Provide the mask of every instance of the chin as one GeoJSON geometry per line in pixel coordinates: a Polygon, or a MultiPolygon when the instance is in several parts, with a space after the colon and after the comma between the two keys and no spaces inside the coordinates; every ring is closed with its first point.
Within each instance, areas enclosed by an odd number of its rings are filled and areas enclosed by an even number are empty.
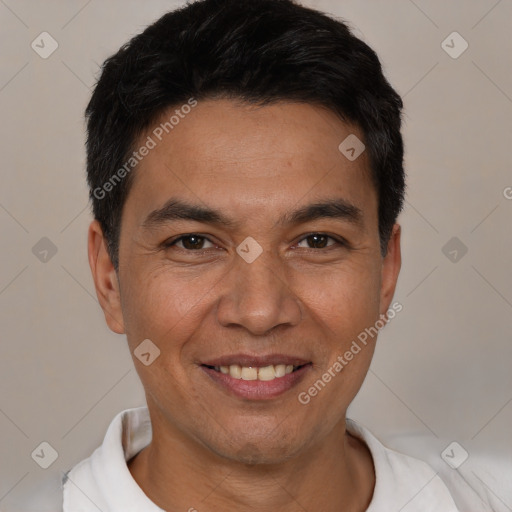
{"type": "Polygon", "coordinates": [[[210,446],[217,454],[226,459],[248,465],[267,465],[283,463],[291,458],[299,452],[304,443],[288,441],[286,441],[286,436],[281,435],[277,438],[272,438],[268,436],[255,438],[254,434],[248,432],[246,436],[232,436],[227,444],[219,445],[215,447],[210,446]]]}

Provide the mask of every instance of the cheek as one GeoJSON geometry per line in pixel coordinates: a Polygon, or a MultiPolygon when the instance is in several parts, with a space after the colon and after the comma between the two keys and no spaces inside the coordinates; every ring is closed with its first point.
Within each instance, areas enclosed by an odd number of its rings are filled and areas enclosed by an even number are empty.
{"type": "Polygon", "coordinates": [[[375,266],[347,265],[346,267],[326,273],[306,275],[300,277],[301,298],[310,311],[315,315],[334,332],[338,334],[353,335],[358,331],[375,322],[379,315],[380,291],[380,275],[375,266]]]}
{"type": "Polygon", "coordinates": [[[208,288],[203,287],[204,279],[188,280],[181,279],[167,269],[160,268],[159,270],[135,272],[130,276],[125,276],[124,287],[123,314],[126,326],[126,335],[136,369],[147,393],[151,395],[153,403],[162,404],[168,401],[168,408],[184,401],[194,400],[194,389],[188,372],[195,368],[187,352],[188,342],[201,328],[201,317],[207,314],[208,288]],[[142,341],[148,339],[157,347],[157,357],[148,365],[137,357],[137,350],[142,341]]]}
{"type": "Polygon", "coordinates": [[[307,307],[316,325],[322,327],[325,352],[326,357],[318,372],[320,379],[324,373],[331,372],[324,378],[332,379],[328,385],[329,391],[323,395],[328,404],[330,399],[347,406],[360,387],[366,374],[374,352],[375,340],[367,334],[367,329],[373,326],[379,318],[379,304],[380,276],[377,265],[357,265],[353,264],[323,276],[316,276],[315,285],[308,288],[310,292],[307,296],[307,307]]]}
{"type": "Polygon", "coordinates": [[[206,314],[215,291],[215,276],[210,273],[205,273],[196,277],[188,275],[186,277],[175,272],[171,272],[169,268],[162,267],[148,271],[139,272],[135,271],[123,281],[123,316],[125,320],[126,332],[130,345],[142,339],[149,338],[160,344],[168,344],[168,340],[173,340],[173,346],[179,346],[181,342],[189,338],[194,331],[200,328],[200,319],[206,314]]]}

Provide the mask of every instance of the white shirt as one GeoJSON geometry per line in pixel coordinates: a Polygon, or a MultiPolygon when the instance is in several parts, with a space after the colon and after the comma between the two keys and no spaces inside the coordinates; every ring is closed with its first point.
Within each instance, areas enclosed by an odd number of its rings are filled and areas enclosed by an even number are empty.
{"type": "MultiPolygon", "coordinates": [[[[149,499],[131,476],[126,462],[151,442],[152,430],[147,407],[125,410],[116,416],[109,427],[102,445],[94,451],[92,455],[77,465],[65,475],[63,491],[64,495],[63,512],[150,512],[164,512],[149,499]]],[[[460,502],[465,508],[458,509],[446,485],[435,470],[422,461],[389,449],[380,442],[364,427],[348,419],[347,424],[348,431],[365,442],[372,455],[375,469],[376,481],[373,497],[367,512],[485,512],[490,509],[482,501],[460,502]],[[474,503],[478,503],[478,508],[474,508],[474,503]]]]}

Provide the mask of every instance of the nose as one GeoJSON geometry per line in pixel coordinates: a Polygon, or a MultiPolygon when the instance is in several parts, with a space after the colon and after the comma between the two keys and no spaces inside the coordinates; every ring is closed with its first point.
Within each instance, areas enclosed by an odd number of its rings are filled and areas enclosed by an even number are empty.
{"type": "Polygon", "coordinates": [[[217,307],[217,318],[220,324],[226,327],[235,326],[242,327],[254,335],[264,335],[281,325],[294,326],[302,320],[302,309],[300,299],[293,291],[285,270],[280,265],[276,256],[265,250],[254,262],[248,263],[241,258],[237,259],[223,281],[222,292],[217,307]]]}

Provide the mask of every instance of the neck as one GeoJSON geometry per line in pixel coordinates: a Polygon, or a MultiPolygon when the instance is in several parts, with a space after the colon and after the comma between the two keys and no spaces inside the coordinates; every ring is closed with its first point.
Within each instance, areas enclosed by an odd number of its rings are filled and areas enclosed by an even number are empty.
{"type": "Polygon", "coordinates": [[[223,457],[185,435],[178,430],[153,427],[153,438],[150,444],[129,462],[129,470],[137,483],[151,500],[162,509],[170,511],[211,512],[221,510],[228,512],[266,512],[270,510],[289,512],[299,510],[321,510],[326,512],[353,511],[365,511],[370,503],[375,483],[375,478],[372,457],[365,443],[347,433],[344,420],[329,435],[318,443],[294,457],[277,464],[248,464],[223,457]]]}

